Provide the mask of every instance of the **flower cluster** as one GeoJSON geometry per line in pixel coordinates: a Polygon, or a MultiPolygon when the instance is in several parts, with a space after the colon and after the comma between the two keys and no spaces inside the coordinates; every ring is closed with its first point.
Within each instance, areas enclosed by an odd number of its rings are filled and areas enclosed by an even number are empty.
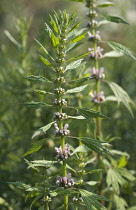
{"type": "Polygon", "coordinates": [[[65,149],[63,152],[61,146],[59,148],[55,147],[56,150],[58,154],[57,154],[56,158],[59,160],[64,160],[69,159],[67,158],[71,156],[70,152],[70,148],[66,143],[65,148],[65,149]]]}
{"type": "Polygon", "coordinates": [[[74,181],[75,180],[71,179],[71,174],[70,173],[66,176],[68,177],[62,177],[58,176],[58,180],[56,182],[57,186],[60,187],[69,188],[73,186],[74,185],[74,181]]]}
{"type": "Polygon", "coordinates": [[[56,130],[55,130],[54,134],[57,136],[67,136],[70,132],[67,128],[70,126],[67,124],[65,124],[63,129],[62,130],[60,129],[59,128],[57,124],[55,122],[54,126],[56,130]]]}
{"type": "Polygon", "coordinates": [[[83,202],[83,201],[82,197],[76,198],[78,197],[73,197],[73,202],[79,203],[83,202]]]}
{"type": "Polygon", "coordinates": [[[54,91],[54,93],[58,95],[62,95],[65,94],[65,89],[61,88],[55,88],[54,91]]]}
{"type": "Polygon", "coordinates": [[[101,39],[100,34],[99,36],[100,32],[101,31],[96,31],[96,34],[94,35],[90,32],[88,32],[88,41],[100,41],[101,39]]]}
{"type": "Polygon", "coordinates": [[[91,102],[98,103],[98,104],[104,102],[106,100],[104,94],[104,93],[102,90],[101,92],[97,94],[95,90],[93,93],[90,93],[91,97],[92,97],[91,102]]]}
{"type": "Polygon", "coordinates": [[[98,79],[104,79],[105,78],[105,74],[102,72],[104,72],[104,68],[101,67],[100,69],[96,69],[94,66],[93,68],[91,68],[90,72],[91,70],[91,76],[95,76],[97,80],[98,79]]]}
{"type": "Polygon", "coordinates": [[[88,28],[94,28],[98,26],[98,21],[94,20],[91,21],[93,22],[88,22],[87,25],[88,28]]]}
{"type": "Polygon", "coordinates": [[[62,113],[56,112],[54,115],[54,119],[57,120],[64,120],[68,118],[67,114],[66,113],[62,113]]]}
{"type": "Polygon", "coordinates": [[[103,50],[99,45],[96,50],[96,53],[94,49],[95,48],[88,48],[88,51],[90,51],[89,58],[94,59],[102,58],[103,57],[102,52],[103,50]]]}
{"type": "Polygon", "coordinates": [[[55,99],[53,103],[53,105],[58,106],[67,106],[67,101],[64,99],[60,99],[62,100],[55,99]]]}
{"type": "Polygon", "coordinates": [[[63,77],[55,77],[54,79],[54,83],[64,83],[65,82],[65,78],[63,77]]]}

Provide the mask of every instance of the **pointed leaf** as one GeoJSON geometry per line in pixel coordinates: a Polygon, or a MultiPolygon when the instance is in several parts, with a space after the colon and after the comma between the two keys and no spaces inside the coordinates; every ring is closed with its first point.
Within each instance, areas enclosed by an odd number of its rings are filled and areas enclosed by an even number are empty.
{"type": "Polygon", "coordinates": [[[39,208],[37,209],[40,210],[44,210],[45,208],[44,209],[45,205],[44,205],[39,208]]]}
{"type": "Polygon", "coordinates": [[[40,141],[37,142],[39,143],[35,143],[33,147],[28,151],[24,154],[23,155],[22,157],[24,157],[35,152],[36,152],[41,149],[41,148],[48,139],[44,139],[40,141]]]}
{"type": "Polygon", "coordinates": [[[86,119],[85,117],[81,116],[68,116],[68,118],[77,119],[81,119],[79,120],[86,119]]]}
{"type": "Polygon", "coordinates": [[[73,43],[71,44],[66,48],[65,53],[66,53],[75,47],[76,43],[73,43]]]}
{"type": "Polygon", "coordinates": [[[4,30],[4,32],[11,42],[15,44],[16,46],[20,48],[21,46],[21,44],[13,38],[11,34],[6,30],[4,30]]]}
{"type": "Polygon", "coordinates": [[[30,208],[32,208],[32,207],[36,201],[37,201],[44,195],[42,194],[38,194],[33,200],[31,203],[30,208]]]}
{"type": "Polygon", "coordinates": [[[71,154],[74,154],[78,152],[86,153],[92,150],[90,149],[86,146],[83,144],[79,146],[74,150],[75,151],[71,154]]]}
{"type": "Polygon", "coordinates": [[[49,80],[42,76],[36,76],[33,75],[29,76],[21,76],[24,78],[30,81],[34,81],[43,82],[48,82],[53,83],[53,82],[49,80]]]}
{"type": "Polygon", "coordinates": [[[57,34],[59,32],[56,22],[54,21],[51,15],[49,15],[50,17],[50,23],[57,34]]]}
{"type": "Polygon", "coordinates": [[[36,131],[35,132],[32,137],[32,139],[38,135],[42,133],[46,133],[46,131],[56,122],[54,121],[50,123],[45,126],[44,126],[40,128],[36,131]]]}
{"type": "Polygon", "coordinates": [[[80,108],[78,107],[76,108],[80,115],[84,116],[86,119],[91,120],[93,118],[107,118],[110,119],[108,117],[104,115],[99,112],[97,112],[91,109],[85,108],[80,108]]]}
{"type": "Polygon", "coordinates": [[[133,103],[126,91],[121,87],[117,84],[113,82],[109,81],[109,82],[106,81],[109,85],[111,89],[115,95],[119,105],[120,101],[121,102],[123,103],[131,114],[133,117],[133,113],[132,110],[130,106],[130,103],[133,103]]]}
{"type": "Polygon", "coordinates": [[[19,188],[24,190],[27,191],[36,191],[39,189],[36,187],[32,187],[29,185],[24,184],[26,183],[18,182],[9,182],[7,183],[12,184],[19,188]]]}
{"type": "Polygon", "coordinates": [[[72,40],[71,39],[70,44],[73,43],[78,42],[86,37],[86,33],[83,34],[76,37],[72,40]]]}
{"type": "Polygon", "coordinates": [[[41,160],[34,160],[36,161],[31,161],[31,163],[28,167],[28,168],[39,167],[45,167],[46,169],[51,167],[55,164],[54,163],[58,162],[56,161],[41,160]]]}
{"type": "Polygon", "coordinates": [[[42,50],[53,60],[54,60],[52,57],[45,48],[39,41],[35,39],[36,42],[40,45],[42,50]]]}
{"type": "Polygon", "coordinates": [[[28,102],[20,103],[23,105],[27,107],[28,108],[34,109],[38,109],[45,106],[53,106],[42,102],[37,102],[31,101],[33,102],[28,102]]]}
{"type": "Polygon", "coordinates": [[[56,37],[52,31],[51,33],[51,42],[53,46],[53,47],[57,48],[57,47],[59,43],[59,38],[56,37]]]}
{"type": "Polygon", "coordinates": [[[125,20],[124,19],[124,18],[116,16],[112,16],[104,15],[104,18],[109,21],[112,22],[119,23],[130,24],[125,20]]]}
{"type": "Polygon", "coordinates": [[[73,62],[66,66],[65,72],[66,71],[70,69],[74,69],[78,67],[78,65],[79,67],[83,59],[79,59],[79,60],[73,62]]]}
{"type": "Polygon", "coordinates": [[[48,94],[55,95],[53,93],[41,90],[34,90],[35,92],[42,95],[48,94]]]}
{"type": "Polygon", "coordinates": [[[118,57],[123,56],[123,53],[115,51],[111,51],[106,53],[102,56],[107,57],[118,57]]]}
{"type": "Polygon", "coordinates": [[[73,31],[77,28],[79,28],[79,27],[82,22],[82,21],[78,23],[72,27],[69,31],[69,32],[73,31]]]}
{"type": "Polygon", "coordinates": [[[94,181],[90,181],[85,183],[88,185],[93,186],[99,183],[100,182],[94,181]]]}
{"type": "Polygon", "coordinates": [[[108,42],[107,42],[110,47],[114,50],[118,52],[124,54],[122,55],[126,55],[130,57],[135,60],[136,60],[136,58],[129,49],[125,47],[125,46],[115,42],[110,41],[108,42]]]}
{"type": "Polygon", "coordinates": [[[51,63],[46,59],[42,56],[40,56],[40,58],[45,65],[52,67],[51,63]]]}
{"type": "Polygon", "coordinates": [[[80,58],[85,56],[91,53],[89,52],[91,51],[81,54],[78,56],[70,58],[68,61],[80,58]]]}
{"type": "Polygon", "coordinates": [[[70,83],[71,83],[75,82],[73,83],[80,82],[78,83],[88,81],[91,79],[94,79],[96,77],[83,77],[85,78],[81,78],[74,80],[66,81],[70,83]]]}
{"type": "Polygon", "coordinates": [[[102,7],[115,6],[115,4],[111,2],[104,2],[102,3],[97,5],[97,7],[102,7]]]}
{"type": "Polygon", "coordinates": [[[78,87],[71,89],[67,90],[66,93],[75,93],[80,92],[88,86],[89,85],[85,85],[83,86],[78,87]]]}

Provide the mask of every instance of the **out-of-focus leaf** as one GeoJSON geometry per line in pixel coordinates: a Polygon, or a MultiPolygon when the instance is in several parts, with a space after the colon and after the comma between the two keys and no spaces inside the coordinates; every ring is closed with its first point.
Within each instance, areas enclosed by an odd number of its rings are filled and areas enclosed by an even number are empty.
{"type": "Polygon", "coordinates": [[[68,116],[68,118],[77,119],[82,120],[83,119],[87,119],[85,117],[81,116],[68,116]]]}
{"type": "Polygon", "coordinates": [[[86,1],[84,0],[65,0],[67,1],[71,1],[80,2],[84,3],[86,1]]]}
{"type": "Polygon", "coordinates": [[[104,2],[96,5],[98,6],[96,7],[105,7],[114,6],[116,5],[112,2],[104,2]]]}
{"type": "Polygon", "coordinates": [[[4,30],[4,32],[11,42],[15,44],[16,46],[20,48],[21,46],[21,44],[13,38],[11,34],[6,30],[4,30]]]}
{"type": "Polygon", "coordinates": [[[39,208],[37,209],[40,210],[44,210],[45,208],[44,209],[45,205],[44,205],[39,208]]]}
{"type": "Polygon", "coordinates": [[[62,189],[58,188],[54,191],[58,194],[65,195],[76,193],[79,193],[73,189],[69,188],[70,189],[62,189]]]}
{"type": "Polygon", "coordinates": [[[94,181],[90,181],[85,183],[88,185],[93,186],[99,183],[100,182],[94,181]]]}
{"type": "Polygon", "coordinates": [[[42,194],[38,194],[33,200],[31,203],[30,208],[32,208],[32,207],[36,201],[37,201],[44,195],[42,194]]]}
{"type": "Polygon", "coordinates": [[[36,143],[34,145],[31,149],[24,154],[23,155],[22,157],[24,157],[37,151],[41,149],[41,148],[48,139],[44,139],[40,141],[39,141],[36,143]]]}
{"type": "Polygon", "coordinates": [[[83,82],[90,80],[90,79],[94,79],[96,77],[83,77],[85,78],[81,78],[74,80],[66,81],[70,83],[73,83],[80,82],[78,83],[83,82]]]}
{"type": "Polygon", "coordinates": [[[70,32],[74,31],[77,27],[78,29],[81,23],[80,21],[79,23],[78,23],[72,27],[69,31],[70,32]]]}
{"type": "Polygon", "coordinates": [[[72,40],[71,39],[70,44],[77,42],[78,42],[86,37],[86,33],[83,34],[76,37],[72,40]]]}
{"type": "Polygon", "coordinates": [[[56,122],[54,121],[50,123],[45,126],[44,126],[40,128],[36,131],[34,133],[32,137],[32,139],[38,135],[42,133],[46,133],[46,131],[56,122]]]}
{"type": "Polygon", "coordinates": [[[36,187],[32,187],[29,185],[27,185],[21,182],[8,182],[8,184],[12,184],[19,188],[24,190],[27,191],[38,191],[38,188],[36,187]]]}
{"type": "Polygon", "coordinates": [[[68,46],[65,51],[66,53],[75,47],[76,43],[73,43],[69,45],[68,46]]]}
{"type": "Polygon", "coordinates": [[[78,67],[78,65],[79,67],[83,59],[79,59],[79,60],[73,62],[66,66],[65,72],[66,71],[70,69],[74,69],[78,67]]]}
{"type": "Polygon", "coordinates": [[[33,75],[29,76],[21,76],[24,78],[30,81],[34,81],[35,83],[35,81],[42,82],[48,82],[53,83],[53,82],[49,80],[42,76],[36,76],[33,75]]]}
{"type": "Polygon", "coordinates": [[[36,160],[34,161],[30,161],[31,164],[27,167],[29,168],[38,167],[45,167],[46,169],[51,167],[55,164],[54,163],[58,162],[56,161],[41,160],[36,160]]]}
{"type": "Polygon", "coordinates": [[[136,58],[128,48],[123,45],[116,42],[108,41],[110,42],[107,42],[110,47],[114,50],[118,52],[124,54],[122,55],[126,55],[130,57],[135,60],[136,60],[136,58]]]}
{"type": "Polygon", "coordinates": [[[114,16],[104,15],[104,18],[109,21],[112,22],[119,23],[130,24],[125,20],[124,19],[124,18],[116,16],[114,16]]]}
{"type": "Polygon", "coordinates": [[[128,205],[126,201],[121,197],[115,194],[113,196],[113,199],[116,204],[116,208],[122,210],[126,210],[126,207],[127,209],[127,210],[129,209],[127,207],[129,206],[128,205]]]}
{"type": "Polygon", "coordinates": [[[119,57],[123,56],[123,53],[115,51],[111,51],[106,53],[102,56],[107,57],[119,57]]]}
{"type": "Polygon", "coordinates": [[[127,164],[128,163],[127,158],[126,156],[123,156],[120,160],[118,164],[119,169],[121,167],[125,167],[127,164]]]}
{"type": "Polygon", "coordinates": [[[35,92],[42,95],[48,94],[55,95],[53,93],[41,90],[34,90],[35,92]]]}
{"type": "Polygon", "coordinates": [[[37,39],[35,39],[38,44],[40,45],[42,50],[53,60],[54,60],[52,57],[45,48],[37,39]]]}
{"type": "Polygon", "coordinates": [[[79,146],[73,151],[72,155],[73,154],[74,154],[78,152],[86,153],[92,150],[83,144],[79,146]]]}
{"type": "Polygon", "coordinates": [[[31,101],[33,102],[28,102],[20,103],[23,105],[27,107],[28,108],[34,109],[38,109],[45,106],[53,106],[48,104],[47,104],[43,102],[37,102],[31,101]]]}
{"type": "Polygon", "coordinates": [[[85,85],[83,86],[78,87],[71,89],[67,90],[66,93],[75,93],[80,92],[88,86],[89,85],[85,85]]]}

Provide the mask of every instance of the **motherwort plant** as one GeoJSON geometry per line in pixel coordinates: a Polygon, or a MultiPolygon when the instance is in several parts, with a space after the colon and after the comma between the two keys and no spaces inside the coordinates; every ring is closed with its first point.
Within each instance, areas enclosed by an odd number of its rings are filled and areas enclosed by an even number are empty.
{"type": "Polygon", "coordinates": [[[81,22],[76,22],[75,14],[70,16],[65,11],[57,13],[55,12],[50,18],[50,26],[46,23],[46,31],[49,36],[51,46],[54,52],[51,55],[47,50],[48,46],[44,47],[38,40],[36,40],[44,54],[40,56],[41,61],[46,65],[46,71],[52,71],[52,75],[51,79],[41,76],[32,75],[28,76],[22,76],[26,79],[33,82],[38,81],[47,84],[51,91],[41,90],[36,90],[37,93],[50,96],[51,103],[40,102],[26,102],[22,104],[29,108],[36,109],[47,107],[50,108],[50,112],[52,113],[52,121],[48,124],[40,128],[33,134],[32,139],[43,133],[49,136],[34,144],[34,146],[22,156],[24,157],[37,151],[51,139],[53,139],[55,146],[51,154],[57,153],[49,161],[47,152],[44,156],[46,159],[30,161],[26,160],[27,166],[39,174],[39,182],[33,187],[30,186],[21,182],[11,182],[16,186],[27,191],[28,193],[27,197],[34,197],[31,207],[37,202],[40,210],[47,209],[53,209],[57,208],[66,210],[71,209],[100,209],[105,210],[106,208],[102,205],[101,200],[108,202],[111,201],[102,196],[94,193],[93,193],[90,186],[95,183],[90,178],[89,174],[99,173],[102,169],[94,168],[91,170],[90,165],[96,161],[96,155],[92,154],[99,154],[98,157],[103,154],[111,156],[115,156],[105,147],[105,143],[99,140],[100,133],[97,132],[97,139],[93,138],[74,135],[72,133],[78,133],[69,130],[70,124],[67,124],[73,120],[79,120],[86,123],[86,119],[91,120],[96,117],[96,120],[100,125],[99,118],[108,118],[100,113],[99,102],[104,101],[103,92],[99,93],[100,83],[99,78],[103,78],[103,68],[99,71],[97,59],[96,62],[97,66],[92,70],[93,75],[89,77],[76,78],[74,81],[70,76],[70,72],[75,69],[80,67],[81,64],[85,55],[95,55],[97,49],[97,56],[101,55],[101,49],[95,44],[95,50],[90,48],[89,52],[70,57],[70,52],[81,39],[85,38],[86,33],[82,34],[77,33],[77,30],[81,22]],[[86,85],[79,86],[79,83],[90,80],[96,78],[97,88],[96,93],[93,93],[93,101],[98,103],[96,111],[85,107],[78,107],[70,105],[68,102],[69,95],[83,91],[88,86],[86,85]],[[50,134],[46,131],[53,127],[55,128],[54,135],[50,134]],[[68,89],[71,84],[74,84],[74,88],[68,89]],[[57,196],[61,199],[58,201],[57,196]]]}

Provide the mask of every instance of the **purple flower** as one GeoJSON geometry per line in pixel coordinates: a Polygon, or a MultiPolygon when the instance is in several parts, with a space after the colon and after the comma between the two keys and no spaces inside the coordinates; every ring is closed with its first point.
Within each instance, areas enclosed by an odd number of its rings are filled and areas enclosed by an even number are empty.
{"type": "Polygon", "coordinates": [[[65,149],[66,150],[62,151],[62,147],[60,146],[59,148],[55,147],[56,152],[58,153],[56,157],[57,159],[61,161],[62,160],[64,160],[69,159],[67,158],[71,156],[70,152],[70,148],[66,143],[65,145],[65,149]]]}
{"type": "Polygon", "coordinates": [[[91,101],[95,103],[101,103],[105,101],[106,100],[104,94],[104,93],[102,90],[101,92],[97,94],[95,90],[92,94],[91,92],[90,94],[92,98],[91,101]]]}
{"type": "Polygon", "coordinates": [[[90,72],[91,70],[91,76],[95,76],[97,80],[98,79],[102,79],[105,78],[105,74],[102,72],[104,72],[104,68],[101,67],[99,70],[94,67],[92,68],[91,68],[90,72]]]}
{"type": "Polygon", "coordinates": [[[56,130],[55,130],[54,134],[57,136],[67,136],[70,132],[67,128],[70,126],[67,124],[65,124],[63,130],[59,129],[58,125],[55,123],[54,126],[56,130]]]}
{"type": "Polygon", "coordinates": [[[58,176],[58,178],[56,182],[57,186],[60,187],[69,188],[73,186],[74,185],[74,181],[75,180],[71,179],[71,173],[70,173],[66,176],[68,177],[64,177],[58,176]]]}
{"type": "Polygon", "coordinates": [[[100,41],[101,39],[100,34],[99,36],[100,32],[101,31],[97,31],[95,35],[91,34],[91,32],[88,32],[88,40],[91,41],[100,41]]]}
{"type": "Polygon", "coordinates": [[[88,48],[88,51],[90,51],[89,57],[93,59],[103,58],[101,57],[103,57],[102,53],[103,49],[99,46],[98,46],[95,52],[94,48],[88,48]]]}

